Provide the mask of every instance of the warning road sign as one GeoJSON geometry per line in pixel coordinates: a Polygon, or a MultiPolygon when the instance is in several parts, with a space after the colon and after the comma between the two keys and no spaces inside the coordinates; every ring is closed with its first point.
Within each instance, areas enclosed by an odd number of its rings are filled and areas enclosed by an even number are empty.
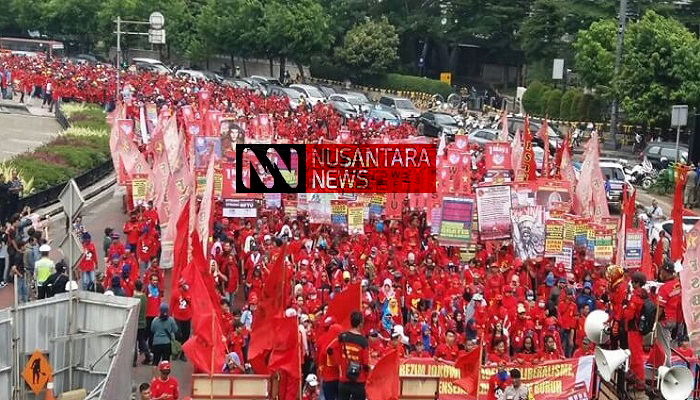
{"type": "Polygon", "coordinates": [[[39,395],[39,394],[51,377],[52,373],[52,369],[49,363],[42,353],[36,349],[29,359],[22,373],[22,375],[28,385],[35,395],[39,395]]]}

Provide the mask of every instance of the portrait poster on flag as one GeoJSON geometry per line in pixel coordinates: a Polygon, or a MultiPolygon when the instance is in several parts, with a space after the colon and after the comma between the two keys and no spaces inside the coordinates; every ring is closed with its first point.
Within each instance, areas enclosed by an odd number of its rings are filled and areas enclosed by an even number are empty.
{"type": "Polygon", "coordinates": [[[637,268],[641,266],[642,258],[643,233],[641,229],[629,229],[626,231],[625,242],[625,253],[624,266],[627,268],[637,268]]]}
{"type": "Polygon", "coordinates": [[[345,230],[348,226],[348,204],[347,200],[331,200],[331,222],[332,226],[340,228],[345,230]]]}
{"type": "Polygon", "coordinates": [[[474,201],[470,198],[443,197],[441,210],[442,209],[440,225],[439,238],[441,243],[456,245],[462,245],[467,244],[471,241],[472,235],[472,219],[474,211],[474,201]]]}
{"type": "Polygon", "coordinates": [[[607,265],[613,261],[614,249],[614,236],[613,231],[607,229],[603,228],[595,229],[595,237],[594,260],[596,264],[603,265],[607,265]]]}
{"type": "Polygon", "coordinates": [[[568,211],[571,206],[571,201],[570,185],[566,182],[558,180],[544,179],[537,180],[536,203],[537,204],[545,207],[545,211],[566,209],[568,211]],[[568,205],[564,206],[560,203],[565,203],[568,205]]]}
{"type": "Polygon", "coordinates": [[[508,239],[511,237],[512,228],[511,217],[511,200],[510,186],[504,185],[499,186],[485,186],[476,188],[476,195],[478,222],[478,227],[480,239],[485,241],[489,240],[508,239]]]}
{"type": "Polygon", "coordinates": [[[220,160],[222,155],[220,138],[216,137],[204,136],[200,135],[194,137],[194,143],[195,169],[206,169],[210,157],[213,156],[218,160],[220,160]]]}
{"type": "Polygon", "coordinates": [[[513,208],[511,214],[513,229],[513,243],[516,251],[517,257],[523,261],[536,258],[544,255],[545,245],[545,235],[544,208],[541,206],[528,206],[524,207],[513,208]]]}
{"type": "Polygon", "coordinates": [[[348,224],[348,234],[364,234],[364,208],[366,207],[355,205],[349,205],[348,208],[347,220],[348,224]]]}
{"type": "Polygon", "coordinates": [[[565,221],[561,219],[551,219],[546,220],[545,227],[545,257],[556,257],[563,254],[564,242],[564,235],[565,221]]]}
{"type": "Polygon", "coordinates": [[[245,143],[245,122],[239,122],[237,117],[225,114],[220,119],[219,129],[220,135],[221,154],[225,157],[227,161],[234,161],[236,154],[236,146],[245,143]]]}
{"type": "Polygon", "coordinates": [[[511,162],[511,147],[510,143],[500,142],[485,143],[483,156],[484,162],[484,168],[489,171],[500,170],[508,171],[512,169],[511,162]]]}
{"type": "Polygon", "coordinates": [[[333,197],[333,194],[325,193],[314,193],[307,195],[308,203],[308,210],[309,220],[311,223],[324,224],[331,224],[331,201],[333,197]]]}

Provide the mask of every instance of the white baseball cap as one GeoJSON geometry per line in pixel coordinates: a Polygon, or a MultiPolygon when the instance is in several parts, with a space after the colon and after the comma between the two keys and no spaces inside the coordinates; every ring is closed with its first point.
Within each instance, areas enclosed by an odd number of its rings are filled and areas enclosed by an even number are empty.
{"type": "Polygon", "coordinates": [[[314,387],[318,385],[318,379],[316,375],[314,374],[309,374],[306,378],[306,382],[309,386],[314,387]]]}
{"type": "Polygon", "coordinates": [[[49,245],[45,244],[39,247],[39,251],[42,252],[49,252],[51,251],[51,247],[49,245]]]}

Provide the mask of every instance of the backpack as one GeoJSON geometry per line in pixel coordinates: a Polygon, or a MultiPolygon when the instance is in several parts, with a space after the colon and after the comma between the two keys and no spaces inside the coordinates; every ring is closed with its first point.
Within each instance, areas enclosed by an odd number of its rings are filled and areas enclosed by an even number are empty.
{"type": "Polygon", "coordinates": [[[643,335],[645,335],[652,332],[656,318],[656,314],[657,308],[655,304],[648,298],[644,300],[643,305],[641,309],[638,327],[639,332],[643,335]]]}

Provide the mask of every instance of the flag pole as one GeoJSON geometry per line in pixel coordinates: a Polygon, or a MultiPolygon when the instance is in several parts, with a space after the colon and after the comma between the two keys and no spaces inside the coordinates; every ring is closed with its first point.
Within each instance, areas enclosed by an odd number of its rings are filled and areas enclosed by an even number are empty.
{"type": "Polygon", "coordinates": [[[210,399],[213,399],[213,386],[214,364],[215,354],[216,348],[215,343],[215,331],[214,333],[216,315],[212,313],[211,319],[212,349],[211,353],[210,370],[210,375],[209,373],[210,381],[210,399]]]}

